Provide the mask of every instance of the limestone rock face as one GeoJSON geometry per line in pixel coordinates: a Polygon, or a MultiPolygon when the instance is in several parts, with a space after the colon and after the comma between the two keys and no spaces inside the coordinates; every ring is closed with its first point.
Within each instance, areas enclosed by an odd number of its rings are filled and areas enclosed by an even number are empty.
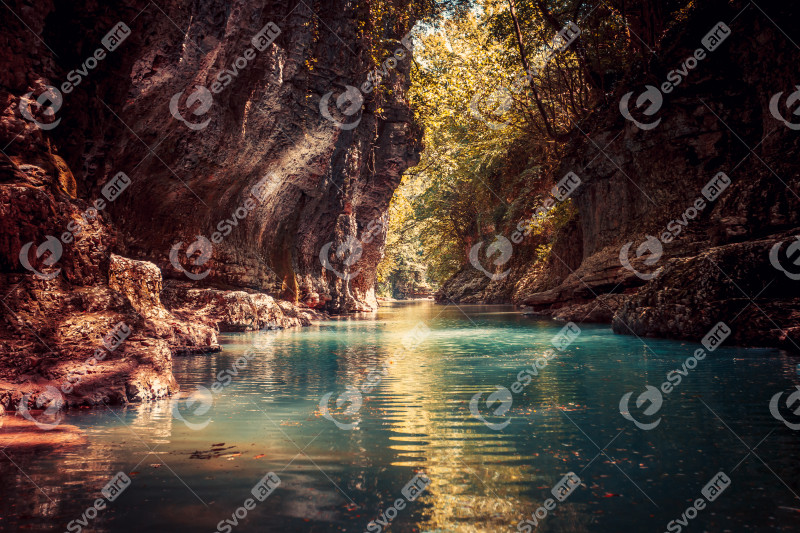
{"type": "MultiPolygon", "coordinates": [[[[329,295],[322,308],[335,312],[376,307],[373,286],[385,239],[385,229],[364,242],[356,278],[345,281],[336,275],[342,265],[324,266],[319,256],[325,245],[361,239],[369,224],[383,219],[402,172],[418,160],[418,136],[405,95],[411,61],[407,54],[370,94],[359,92],[373,66],[371,55],[391,57],[414,21],[411,14],[390,28],[361,33],[371,13],[350,1],[317,2],[241,1],[232,9],[227,1],[192,2],[176,0],[143,9],[124,3],[101,7],[94,2],[46,3],[33,11],[17,0],[9,7],[28,16],[27,25],[40,31],[42,40],[67,61],[61,61],[18,20],[7,20],[11,49],[0,62],[0,81],[3,88],[0,139],[11,159],[2,162],[7,179],[41,187],[27,209],[55,212],[55,203],[71,202],[105,202],[99,218],[111,225],[118,240],[107,248],[123,256],[154,262],[168,279],[196,281],[197,286],[248,287],[299,303],[313,293],[329,295]],[[121,20],[130,34],[67,94],[62,87],[73,64],[97,48],[121,20]],[[53,117],[23,98],[37,98],[48,85],[60,91],[63,103],[53,117]],[[337,101],[349,86],[354,103],[363,102],[355,115],[347,116],[338,111],[337,101]],[[252,42],[266,27],[275,41],[259,50],[252,42]],[[48,129],[40,129],[19,110],[23,109],[48,129]],[[131,183],[120,188],[120,171],[131,183]]],[[[60,235],[67,221],[58,216],[23,238],[40,242],[45,234],[60,235]]],[[[4,254],[8,267],[18,269],[19,238],[4,254]]],[[[407,0],[398,0],[395,8],[409,14],[415,9],[407,0]]]]}
{"type": "Polygon", "coordinates": [[[168,314],[161,304],[160,295],[162,288],[162,282],[161,271],[153,264],[148,262],[131,260],[112,254],[109,263],[109,287],[125,296],[137,312],[145,318],[154,319],[166,318],[168,314]]]}
{"type": "Polygon", "coordinates": [[[770,263],[762,260],[776,244],[793,239],[790,233],[766,238],[714,247],[697,255],[667,263],[663,272],[620,306],[613,317],[613,329],[617,333],[698,339],[703,337],[720,321],[730,323],[731,342],[746,345],[770,345],[796,351],[800,332],[800,308],[796,282],[776,270],[770,263]]]}
{"type": "Polygon", "coordinates": [[[344,0],[321,2],[168,0],[143,6],[133,2],[41,2],[33,10],[26,0],[10,0],[7,7],[22,16],[4,18],[0,62],[0,181],[0,290],[0,404],[15,409],[23,397],[33,405],[48,386],[60,388],[64,378],[81,369],[105,336],[121,321],[131,328],[129,336],[64,395],[67,404],[147,400],[176,391],[170,357],[218,349],[217,332],[306,325],[321,313],[375,309],[374,282],[385,239],[385,212],[403,171],[418,160],[419,138],[405,94],[411,62],[407,55],[372,92],[355,94],[373,68],[374,55],[390,57],[415,20],[416,3],[398,0],[393,7],[400,14],[387,29],[373,24],[371,10],[344,0]],[[363,241],[357,264],[333,253],[350,241],[363,241]],[[76,82],[76,70],[99,50],[102,57],[76,82]],[[347,116],[338,102],[344,93],[360,106],[347,116]],[[352,278],[336,274],[358,271],[352,278]]]}
{"type": "MultiPolygon", "coordinates": [[[[700,2],[675,32],[666,36],[662,48],[647,66],[637,64],[601,107],[585,120],[567,144],[556,180],[573,171],[583,182],[570,197],[579,214],[560,234],[546,263],[535,263],[532,251],[536,243],[516,245],[510,262],[500,267],[511,271],[506,278],[493,282],[469,264],[439,292],[439,300],[525,303],[529,312],[546,313],[563,319],[612,322],[617,333],[700,339],[718,321],[731,321],[732,342],[749,345],[774,345],[800,352],[799,322],[800,284],[770,262],[770,251],[781,242],[781,254],[800,232],[800,178],[797,172],[800,137],[772,112],[773,99],[785,117],[795,116],[774,96],[781,92],[784,100],[796,90],[800,67],[788,51],[795,47],[768,18],[760,14],[738,18],[732,34],[663,99],[662,107],[651,118],[659,124],[646,130],[625,119],[618,109],[621,97],[632,91],[635,99],[648,84],[658,88],[672,70],[700,46],[700,39],[721,20],[730,20],[748,4],[733,1],[726,9],[704,9],[700,2]],[[721,172],[728,176],[731,185],[711,201],[703,193],[705,187],[721,172]],[[637,258],[635,250],[651,236],[659,240],[657,261],[648,265],[649,253],[637,258]],[[619,252],[630,242],[629,269],[622,265],[619,252]],[[701,198],[707,204],[697,212],[688,211],[701,198]],[[648,275],[659,273],[648,280],[637,276],[633,269],[648,275]]],[[[771,17],[787,26],[800,24],[797,6],[772,4],[771,17]]]]}
{"type": "MultiPolygon", "coordinates": [[[[750,17],[737,28],[736,38],[723,43],[675,92],[665,96],[658,127],[645,132],[623,118],[617,109],[601,110],[590,119],[589,139],[579,133],[561,170],[586,168],[583,183],[573,196],[581,219],[583,260],[574,273],[566,277],[561,289],[576,288],[571,294],[588,299],[613,291],[630,293],[610,307],[601,301],[612,316],[614,332],[644,336],[661,336],[699,340],[720,320],[730,324],[733,344],[779,346],[800,352],[797,309],[800,305],[800,285],[775,267],[769,256],[772,248],[782,242],[784,250],[800,227],[800,185],[794,163],[800,147],[796,133],[774,117],[769,103],[777,92],[794,86],[799,67],[783,53],[786,37],[766,18],[750,17]],[[634,249],[652,237],[658,240],[656,252],[662,255],[648,266],[647,254],[637,259],[634,249]],[[708,186],[723,172],[731,184],[716,198],[708,199],[708,186]],[[608,280],[597,281],[597,257],[606,258],[608,280]],[[618,254],[629,241],[631,269],[623,268],[618,254]],[[609,146],[594,163],[589,164],[597,149],[594,145],[609,146]],[[633,277],[633,270],[643,273],[645,279],[633,277]],[[705,203],[703,209],[694,209],[699,199],[705,203]],[[574,280],[586,283],[582,292],[574,280]],[[594,294],[586,295],[588,285],[594,294]]],[[[664,65],[671,64],[697,46],[690,38],[715,25],[722,14],[697,12],[680,35],[670,36],[664,65]]],[[[635,81],[651,83],[663,73],[657,65],[651,74],[635,81]]],[[[799,20],[797,10],[786,7],[784,20],[799,20]]],[[[614,97],[638,88],[629,79],[614,97]]],[[[525,300],[534,303],[538,295],[529,295],[525,300]]]]}
{"type": "Polygon", "coordinates": [[[308,308],[299,308],[287,302],[281,302],[266,294],[249,291],[227,291],[212,289],[202,289],[190,288],[185,284],[174,283],[166,289],[164,294],[165,302],[174,314],[185,321],[207,324],[223,332],[241,332],[268,329],[279,329],[310,325],[313,319],[318,319],[322,317],[321,313],[308,308]]]}
{"type": "Polygon", "coordinates": [[[0,402],[8,408],[17,409],[22,404],[34,409],[41,404],[41,396],[48,391],[51,400],[55,398],[66,406],[138,401],[163,397],[179,389],[172,375],[172,356],[170,344],[174,337],[182,337],[183,342],[201,343],[210,349],[217,343],[213,330],[203,330],[192,325],[183,325],[183,331],[173,331],[173,326],[165,322],[155,322],[140,315],[123,295],[105,285],[75,288],[58,278],[45,282],[18,277],[4,277],[3,286],[8,293],[9,306],[3,309],[3,346],[0,352],[0,402]]]}
{"type": "Polygon", "coordinates": [[[216,337],[218,331],[248,331],[305,326],[322,316],[320,312],[283,301],[255,291],[230,291],[192,287],[189,283],[173,282],[161,295],[163,283],[159,269],[152,263],[133,260],[112,254],[108,264],[108,283],[85,287],[70,286],[60,276],[48,281],[20,275],[2,276],[2,286],[8,293],[7,306],[1,309],[3,346],[0,350],[0,405],[16,410],[22,402],[34,409],[48,391],[66,406],[135,402],[166,397],[179,388],[172,374],[172,355],[200,354],[221,350],[216,337]]]}

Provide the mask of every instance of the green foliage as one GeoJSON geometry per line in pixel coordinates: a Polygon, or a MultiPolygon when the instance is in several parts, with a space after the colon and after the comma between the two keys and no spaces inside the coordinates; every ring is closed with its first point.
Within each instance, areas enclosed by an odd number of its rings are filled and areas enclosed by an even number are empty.
{"type": "MultiPolygon", "coordinates": [[[[386,292],[411,272],[425,271],[431,281],[439,284],[453,275],[465,263],[470,246],[487,236],[507,233],[544,201],[558,176],[554,176],[564,135],[607,95],[609,85],[632,58],[624,15],[614,5],[572,0],[482,0],[447,9],[448,2],[437,2],[437,13],[418,28],[409,96],[418,123],[424,128],[424,148],[419,166],[408,170],[392,201],[386,257],[379,270],[379,280],[386,292]],[[568,22],[579,23],[581,36],[565,50],[553,50],[555,32],[568,22]],[[513,3],[521,31],[518,38],[510,7],[513,3]],[[529,77],[524,74],[523,63],[534,67],[529,77]]],[[[537,238],[532,255],[538,260],[546,259],[554,232],[571,218],[574,211],[567,201],[534,221],[533,233],[537,238]]]]}
{"type": "MultiPolygon", "coordinates": [[[[398,189],[395,193],[390,206],[389,226],[384,254],[384,258],[378,267],[377,276],[377,291],[379,296],[400,298],[405,296],[410,288],[421,289],[429,285],[423,250],[420,244],[423,240],[420,232],[423,227],[414,223],[414,215],[411,201],[398,189]]],[[[403,188],[407,194],[413,195],[413,188],[407,182],[403,188]]]]}

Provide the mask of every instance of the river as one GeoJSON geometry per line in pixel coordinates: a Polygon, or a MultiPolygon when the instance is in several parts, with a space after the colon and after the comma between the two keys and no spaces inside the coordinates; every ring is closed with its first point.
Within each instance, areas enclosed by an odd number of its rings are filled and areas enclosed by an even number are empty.
{"type": "Polygon", "coordinates": [[[176,358],[174,372],[183,392],[181,397],[138,405],[67,411],[60,424],[81,435],[80,445],[5,449],[0,457],[0,528],[4,531],[106,531],[309,532],[346,531],[450,532],[540,531],[555,532],[688,531],[797,531],[800,515],[800,467],[797,460],[800,431],[792,431],[786,408],[786,424],[771,414],[770,401],[777,393],[789,394],[799,381],[797,360],[778,350],[722,347],[708,352],[702,344],[614,335],[607,326],[581,325],[552,346],[565,324],[522,316],[510,306],[447,306],[418,302],[388,304],[374,315],[329,320],[298,330],[222,335],[222,353],[176,358]],[[670,371],[683,368],[680,383],[650,397],[662,405],[635,404],[647,384],[659,388],[670,371]],[[557,499],[552,491],[557,486],[569,487],[557,499]],[[116,483],[111,495],[100,492],[110,482],[116,483]],[[620,402],[631,391],[628,411],[620,402]],[[103,507],[90,511],[99,498],[103,507]]]}

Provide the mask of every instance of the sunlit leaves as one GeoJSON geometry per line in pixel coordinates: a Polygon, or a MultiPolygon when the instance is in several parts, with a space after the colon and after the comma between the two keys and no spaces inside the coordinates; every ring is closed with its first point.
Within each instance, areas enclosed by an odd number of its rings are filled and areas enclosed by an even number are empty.
{"type": "MultiPolygon", "coordinates": [[[[487,235],[508,230],[539,207],[558,177],[553,175],[559,161],[561,140],[605,95],[605,85],[627,61],[624,22],[606,6],[571,0],[516,0],[526,62],[533,68],[525,72],[507,0],[473,1],[469,10],[433,18],[418,26],[409,98],[417,121],[424,129],[424,148],[419,165],[408,170],[392,203],[392,222],[382,276],[388,280],[394,267],[416,260],[427,265],[430,279],[442,282],[462,267],[469,247],[487,235]],[[580,38],[565,49],[558,49],[553,38],[565,22],[580,23],[580,38]],[[414,241],[414,251],[406,246],[414,241]]],[[[534,222],[535,251],[530,255],[541,260],[547,255],[553,232],[573,215],[567,203],[534,222]]]]}

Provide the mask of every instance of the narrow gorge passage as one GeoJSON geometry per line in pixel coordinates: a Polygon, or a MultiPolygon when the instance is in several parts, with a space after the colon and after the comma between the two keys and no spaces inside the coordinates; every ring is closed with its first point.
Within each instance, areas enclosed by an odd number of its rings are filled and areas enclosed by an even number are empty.
{"type": "Polygon", "coordinates": [[[127,0],[112,4],[75,0],[7,0],[0,10],[0,356],[0,531],[441,532],[796,531],[800,505],[797,445],[800,434],[800,110],[800,9],[792,3],[758,0],[127,0]]]}

